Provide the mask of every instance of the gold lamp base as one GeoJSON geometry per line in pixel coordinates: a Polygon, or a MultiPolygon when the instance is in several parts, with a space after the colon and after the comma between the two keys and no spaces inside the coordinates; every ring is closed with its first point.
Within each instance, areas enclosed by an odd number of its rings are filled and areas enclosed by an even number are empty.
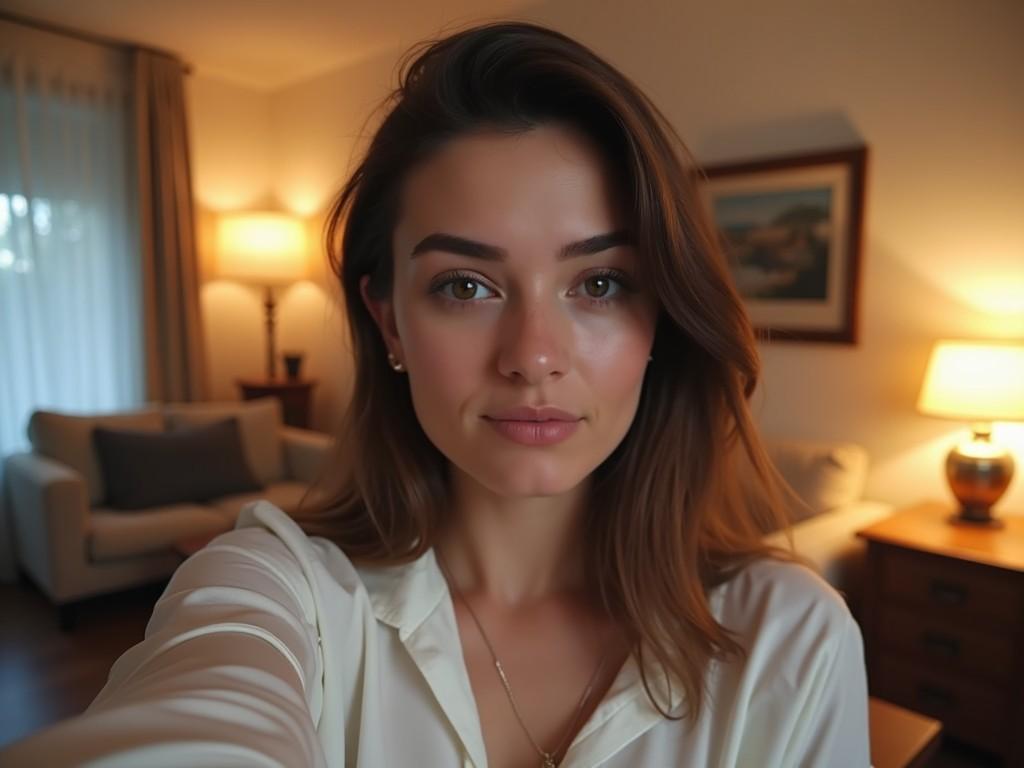
{"type": "Polygon", "coordinates": [[[960,503],[960,510],[949,518],[951,523],[975,526],[1002,527],[1003,522],[992,516],[992,507],[1002,496],[1011,482],[1015,467],[1012,455],[1006,450],[991,442],[991,425],[987,423],[972,424],[972,441],[962,443],[951,450],[946,459],[946,474],[951,490],[960,503]]]}

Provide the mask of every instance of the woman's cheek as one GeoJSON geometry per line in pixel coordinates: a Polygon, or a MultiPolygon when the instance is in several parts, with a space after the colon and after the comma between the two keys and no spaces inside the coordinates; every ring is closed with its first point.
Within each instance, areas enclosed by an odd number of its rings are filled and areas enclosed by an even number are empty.
{"type": "Polygon", "coordinates": [[[480,328],[464,320],[461,324],[439,323],[428,318],[420,325],[411,324],[403,338],[403,345],[407,350],[408,367],[414,404],[422,422],[442,421],[450,423],[453,415],[458,418],[464,405],[473,399],[485,372],[488,346],[480,328]]]}
{"type": "Polygon", "coordinates": [[[578,345],[577,359],[601,377],[609,377],[609,381],[629,382],[643,375],[653,340],[653,324],[643,317],[620,317],[611,321],[590,324],[576,336],[578,345]]]}
{"type": "Polygon", "coordinates": [[[462,310],[449,310],[450,314],[463,316],[454,318],[442,313],[421,313],[410,319],[409,327],[403,337],[403,346],[407,346],[407,355],[412,366],[432,376],[445,376],[447,371],[452,371],[452,375],[462,375],[480,365],[479,359],[486,354],[486,332],[482,323],[474,320],[472,311],[462,310]]]}

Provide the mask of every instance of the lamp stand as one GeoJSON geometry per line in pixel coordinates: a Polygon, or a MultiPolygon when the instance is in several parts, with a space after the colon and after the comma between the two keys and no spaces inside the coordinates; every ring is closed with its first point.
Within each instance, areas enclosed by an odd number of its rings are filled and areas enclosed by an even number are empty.
{"type": "Polygon", "coordinates": [[[979,422],[971,425],[973,436],[971,441],[962,443],[954,447],[946,457],[946,474],[951,490],[960,503],[960,510],[949,518],[951,523],[976,526],[1003,527],[1003,521],[993,517],[991,508],[1005,492],[1014,474],[1014,460],[1008,451],[991,442],[991,423],[979,422]]]}
{"type": "Polygon", "coordinates": [[[275,303],[272,286],[265,286],[265,299],[264,304],[266,312],[266,325],[267,343],[266,348],[267,352],[266,365],[267,379],[273,381],[276,377],[276,355],[274,335],[274,319],[275,303]]]}

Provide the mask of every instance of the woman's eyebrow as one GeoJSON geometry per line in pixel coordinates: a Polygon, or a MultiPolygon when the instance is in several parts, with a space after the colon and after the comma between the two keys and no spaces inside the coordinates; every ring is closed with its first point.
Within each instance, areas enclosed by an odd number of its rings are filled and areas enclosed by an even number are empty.
{"type": "MultiPolygon", "coordinates": [[[[492,261],[504,261],[507,257],[507,251],[500,247],[445,233],[432,233],[424,238],[413,248],[410,258],[415,258],[426,251],[442,251],[473,258],[492,261]]],[[[618,230],[613,232],[597,235],[568,244],[561,249],[558,255],[559,260],[594,254],[616,246],[632,244],[632,240],[626,230],[618,230]]]]}

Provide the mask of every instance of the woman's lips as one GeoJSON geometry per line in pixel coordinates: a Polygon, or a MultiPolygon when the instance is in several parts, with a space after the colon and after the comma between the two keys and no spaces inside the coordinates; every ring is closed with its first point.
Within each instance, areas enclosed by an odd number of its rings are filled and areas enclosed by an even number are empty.
{"type": "Polygon", "coordinates": [[[578,428],[580,420],[554,420],[538,421],[483,418],[500,434],[509,439],[520,444],[529,445],[552,445],[568,439],[578,428]]]}
{"type": "Polygon", "coordinates": [[[522,421],[546,421],[550,420],[571,421],[576,421],[580,420],[580,415],[549,405],[532,406],[526,405],[520,405],[496,410],[490,408],[484,417],[497,420],[522,421]]]}

